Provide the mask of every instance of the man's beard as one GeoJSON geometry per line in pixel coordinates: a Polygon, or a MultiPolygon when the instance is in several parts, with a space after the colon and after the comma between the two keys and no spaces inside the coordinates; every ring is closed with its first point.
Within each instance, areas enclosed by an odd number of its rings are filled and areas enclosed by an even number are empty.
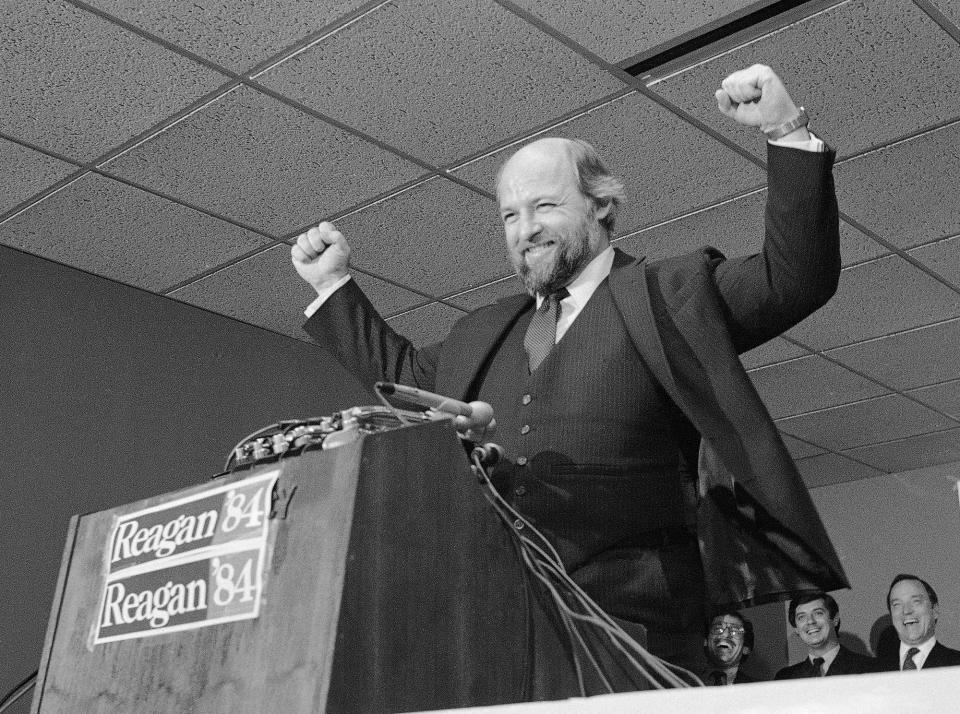
{"type": "Polygon", "coordinates": [[[591,247],[594,242],[592,233],[597,229],[585,224],[577,232],[577,240],[565,240],[563,236],[547,235],[543,236],[543,240],[553,240],[556,247],[556,257],[549,263],[539,263],[531,268],[522,255],[518,261],[511,256],[511,262],[518,276],[529,294],[547,296],[567,285],[593,258],[591,247]]]}

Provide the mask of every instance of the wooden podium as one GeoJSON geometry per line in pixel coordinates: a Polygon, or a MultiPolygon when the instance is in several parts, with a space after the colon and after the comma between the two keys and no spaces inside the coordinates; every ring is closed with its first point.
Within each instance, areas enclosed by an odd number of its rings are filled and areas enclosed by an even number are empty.
{"type": "Polygon", "coordinates": [[[486,502],[451,423],[442,421],[377,433],[334,449],[310,451],[170,494],[72,519],[48,629],[33,705],[33,712],[400,712],[522,701],[529,677],[529,612],[524,607],[524,578],[508,532],[486,502]],[[228,504],[216,528],[235,527],[227,536],[190,540],[209,524],[182,509],[203,507],[201,496],[228,504]],[[176,572],[209,571],[209,583],[175,584],[176,572]],[[266,510],[259,517],[251,488],[266,485],[266,510]],[[244,599],[257,604],[255,617],[235,608],[244,599]],[[167,629],[160,625],[172,611],[181,625],[167,629]],[[252,529],[249,540],[235,540],[238,525],[252,529]],[[161,553],[175,564],[156,572],[161,553]],[[145,526],[162,516],[170,526],[145,526]],[[216,609],[219,622],[204,621],[216,609]]]}

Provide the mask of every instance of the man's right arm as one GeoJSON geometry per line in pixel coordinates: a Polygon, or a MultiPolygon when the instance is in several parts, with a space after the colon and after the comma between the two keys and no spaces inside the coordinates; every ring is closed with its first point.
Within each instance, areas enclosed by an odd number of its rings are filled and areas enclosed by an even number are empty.
{"type": "Polygon", "coordinates": [[[343,365],[363,383],[372,387],[373,383],[381,380],[413,385],[433,392],[439,344],[416,349],[411,342],[390,328],[348,273],[350,249],[345,237],[331,223],[325,222],[299,236],[291,250],[292,262],[299,275],[315,289],[321,305],[310,305],[314,310],[304,327],[316,342],[333,353],[343,365]]]}

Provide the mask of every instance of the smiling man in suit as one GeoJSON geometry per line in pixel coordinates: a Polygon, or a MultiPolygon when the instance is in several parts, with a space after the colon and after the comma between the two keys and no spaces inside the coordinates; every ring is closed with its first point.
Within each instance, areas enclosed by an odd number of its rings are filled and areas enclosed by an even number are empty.
{"type": "MultiPolygon", "coordinates": [[[[831,171],[834,153],[806,130],[807,117],[770,67],[755,65],[726,77],[715,94],[719,111],[739,124],[759,128],[768,138],[768,202],[760,252],[732,260],[710,247],[654,263],[613,249],[614,223],[625,192],[589,143],[561,138],[540,139],[515,152],[499,171],[496,197],[509,257],[527,292],[475,311],[455,323],[445,341],[419,348],[389,327],[349,275],[350,245],[330,222],[299,235],[291,251],[295,269],[317,292],[305,329],[367,385],[379,380],[404,383],[466,401],[481,400],[493,405],[499,425],[497,437],[507,456],[493,477],[506,499],[551,540],[572,580],[620,622],[634,624],[637,638],[658,656],[698,672],[702,665],[702,626],[708,605],[778,600],[800,590],[845,588],[846,577],[786,448],[737,356],[785,331],[823,305],[835,291],[840,269],[838,215],[831,171]]],[[[547,696],[578,694],[576,687],[547,696]]]]}
{"type": "Polygon", "coordinates": [[[856,653],[840,644],[838,635],[840,624],[839,607],[832,595],[822,592],[804,593],[793,599],[788,607],[788,620],[808,650],[807,657],[800,662],[777,671],[776,680],[864,673],[877,671],[877,661],[873,658],[856,653]]]}
{"type": "Polygon", "coordinates": [[[935,633],[939,612],[938,596],[930,584],[915,575],[899,574],[893,580],[888,591],[887,602],[889,612],[900,641],[897,659],[889,658],[882,663],[885,671],[902,671],[919,670],[928,668],[960,665],[960,651],[949,648],[938,642],[935,633]]]}
{"type": "Polygon", "coordinates": [[[754,629],[751,622],[735,609],[716,613],[711,620],[705,636],[704,643],[708,666],[701,678],[706,686],[719,686],[755,682],[756,679],[742,670],[742,666],[754,647],[754,629]]]}

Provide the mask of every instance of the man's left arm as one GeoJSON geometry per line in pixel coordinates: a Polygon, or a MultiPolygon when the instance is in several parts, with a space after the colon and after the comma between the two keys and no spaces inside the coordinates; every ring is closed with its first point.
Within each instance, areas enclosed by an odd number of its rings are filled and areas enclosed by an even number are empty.
{"type": "Polygon", "coordinates": [[[783,84],[771,69],[761,64],[728,76],[716,94],[720,111],[741,124],[758,127],[773,141],[768,147],[768,187],[764,245],[760,252],[751,256],[723,261],[717,265],[714,277],[724,303],[729,330],[738,352],[746,351],[782,333],[821,307],[835,292],[840,274],[839,223],[832,173],[834,153],[807,132],[804,115],[792,100],[783,84]]]}

